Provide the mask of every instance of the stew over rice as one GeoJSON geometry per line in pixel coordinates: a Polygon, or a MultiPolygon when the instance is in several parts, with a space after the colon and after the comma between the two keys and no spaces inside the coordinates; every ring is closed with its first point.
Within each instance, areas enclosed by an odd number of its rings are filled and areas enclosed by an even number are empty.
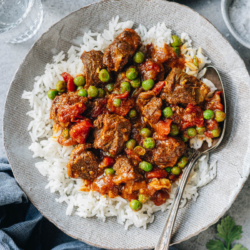
{"type": "MultiPolygon", "coordinates": [[[[54,120],[54,133],[60,133],[57,142],[64,146],[74,145],[67,167],[67,172],[70,178],[81,178],[83,182],[82,191],[96,191],[111,198],[120,196],[130,201],[130,207],[136,211],[140,210],[142,204],[150,200],[156,205],[162,205],[169,197],[169,192],[172,183],[180,177],[185,166],[188,162],[187,151],[189,139],[193,138],[197,135],[203,135],[212,138],[220,136],[220,130],[219,122],[224,122],[225,116],[221,102],[221,94],[218,90],[211,96],[209,87],[197,78],[184,73],[185,61],[180,52],[181,42],[179,36],[173,36],[173,42],[171,46],[166,44],[162,47],[151,45],[143,46],[139,35],[132,29],[125,29],[108,47],[104,53],[93,50],[80,55],[85,70],[74,78],[66,72],[61,75],[64,81],[58,81],[55,89],[49,90],[48,97],[53,100],[49,118],[54,120]]],[[[198,68],[199,64],[198,58],[194,58],[194,63],[198,68]]]]}

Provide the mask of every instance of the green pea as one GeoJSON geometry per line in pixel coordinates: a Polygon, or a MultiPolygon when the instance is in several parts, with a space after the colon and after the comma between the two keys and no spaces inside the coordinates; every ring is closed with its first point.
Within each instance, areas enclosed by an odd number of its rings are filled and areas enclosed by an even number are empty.
{"type": "Polygon", "coordinates": [[[188,136],[193,137],[195,137],[197,133],[196,134],[196,129],[194,128],[188,128],[187,131],[188,136]]]}
{"type": "Polygon", "coordinates": [[[181,51],[180,52],[180,48],[178,47],[173,47],[174,50],[177,56],[179,56],[181,51]]]}
{"type": "Polygon", "coordinates": [[[47,94],[49,99],[54,100],[54,98],[58,95],[58,91],[55,89],[50,89],[47,94]]]}
{"type": "Polygon", "coordinates": [[[129,139],[131,140],[127,141],[126,146],[128,149],[133,149],[136,145],[136,141],[133,139],[129,139]]]}
{"type": "Polygon", "coordinates": [[[145,138],[143,142],[143,146],[148,149],[151,149],[155,147],[155,140],[153,138],[147,137],[149,138],[145,138]]]}
{"type": "Polygon", "coordinates": [[[102,69],[99,73],[99,79],[103,82],[108,82],[110,80],[110,76],[108,71],[106,69],[102,69]]]}
{"type": "Polygon", "coordinates": [[[182,133],[181,138],[184,142],[187,142],[188,140],[187,136],[186,138],[182,133]]]}
{"type": "Polygon", "coordinates": [[[139,211],[142,207],[142,203],[140,201],[136,200],[132,200],[131,202],[130,200],[129,206],[130,206],[132,210],[137,211],[139,211]]]}
{"type": "Polygon", "coordinates": [[[173,112],[171,108],[170,107],[166,107],[165,110],[164,108],[162,112],[164,117],[169,118],[173,115],[173,112]]]}
{"type": "Polygon", "coordinates": [[[79,87],[80,86],[84,86],[86,82],[85,78],[83,76],[79,76],[75,78],[74,79],[74,84],[79,87]]]}
{"type": "Polygon", "coordinates": [[[87,97],[88,96],[88,92],[84,89],[80,89],[78,92],[78,95],[83,97],[87,97]]]}
{"type": "Polygon", "coordinates": [[[154,81],[151,79],[149,79],[142,82],[142,88],[146,91],[152,89],[154,85],[154,81]]]}
{"type": "Polygon", "coordinates": [[[199,64],[197,56],[194,55],[193,60],[193,64],[198,67],[199,67],[199,64]]]}
{"type": "Polygon", "coordinates": [[[176,126],[178,125],[172,124],[171,123],[170,130],[170,135],[174,136],[178,135],[179,131],[178,127],[176,126]]]}
{"type": "Polygon", "coordinates": [[[221,132],[221,128],[219,126],[219,128],[211,131],[211,132],[214,138],[215,137],[219,137],[221,132]]]}
{"type": "Polygon", "coordinates": [[[63,130],[62,135],[64,138],[68,139],[70,137],[70,133],[69,128],[68,130],[67,128],[63,130]]]}
{"type": "Polygon", "coordinates": [[[140,64],[138,63],[142,63],[144,61],[145,57],[143,53],[139,51],[140,52],[136,52],[133,59],[134,59],[134,62],[140,64]]]}
{"type": "Polygon", "coordinates": [[[184,168],[188,162],[188,158],[184,156],[183,156],[178,163],[178,165],[180,168],[184,168]]]}
{"type": "Polygon", "coordinates": [[[209,120],[214,118],[214,112],[211,110],[205,110],[203,113],[203,115],[204,119],[209,120]]]}
{"type": "Polygon", "coordinates": [[[171,167],[168,167],[164,170],[168,173],[170,173],[172,169],[171,167]]]}
{"type": "Polygon", "coordinates": [[[115,170],[114,172],[113,168],[106,168],[105,170],[105,174],[108,175],[114,175],[115,174],[115,170]]]}
{"type": "Polygon", "coordinates": [[[181,169],[179,167],[175,166],[171,169],[171,173],[174,175],[179,175],[181,173],[181,169]]]}
{"type": "Polygon", "coordinates": [[[61,93],[66,91],[67,89],[67,83],[63,81],[58,81],[56,84],[56,89],[58,92],[62,92],[61,93]]]}
{"type": "Polygon", "coordinates": [[[102,88],[98,88],[98,97],[101,98],[105,96],[105,92],[102,88]]]}
{"type": "Polygon", "coordinates": [[[138,74],[138,71],[133,67],[129,68],[126,72],[126,76],[129,80],[133,80],[137,78],[138,74]]]}
{"type": "Polygon", "coordinates": [[[196,127],[196,130],[199,135],[203,135],[206,130],[206,128],[204,127],[196,127]]]}
{"type": "Polygon", "coordinates": [[[129,112],[129,117],[131,118],[135,118],[137,115],[137,113],[135,109],[131,109],[129,112]]]}
{"type": "Polygon", "coordinates": [[[140,162],[139,167],[146,172],[148,172],[152,170],[153,168],[152,164],[145,161],[141,161],[143,162],[140,162]]]}
{"type": "Polygon", "coordinates": [[[77,86],[77,90],[83,89],[83,86],[79,86],[78,88],[77,86]]]}
{"type": "Polygon", "coordinates": [[[135,88],[139,88],[141,83],[140,78],[135,78],[137,79],[133,80],[130,82],[132,87],[135,88]]]}
{"type": "Polygon", "coordinates": [[[138,199],[141,203],[143,203],[147,202],[150,198],[148,195],[144,194],[139,194],[138,199]]]}
{"type": "Polygon", "coordinates": [[[120,86],[121,89],[121,93],[124,93],[128,91],[129,93],[131,90],[131,88],[130,83],[126,82],[122,82],[120,86]]]}
{"type": "Polygon", "coordinates": [[[106,85],[106,90],[107,88],[108,92],[112,92],[114,89],[114,84],[111,83],[106,85]]]}
{"type": "Polygon", "coordinates": [[[140,130],[140,135],[143,137],[150,137],[152,134],[151,130],[147,128],[144,128],[140,130]]]}
{"type": "Polygon", "coordinates": [[[218,122],[223,122],[225,120],[226,116],[226,114],[222,111],[215,111],[215,120],[218,122]]]}
{"type": "Polygon", "coordinates": [[[93,98],[98,96],[98,89],[94,86],[90,86],[88,89],[88,95],[93,98]]]}
{"type": "Polygon", "coordinates": [[[172,47],[176,47],[181,46],[182,43],[180,38],[176,35],[172,35],[172,38],[173,42],[171,44],[172,47]]]}
{"type": "Polygon", "coordinates": [[[113,105],[116,107],[120,107],[121,105],[121,99],[114,99],[113,101],[113,105]]]}

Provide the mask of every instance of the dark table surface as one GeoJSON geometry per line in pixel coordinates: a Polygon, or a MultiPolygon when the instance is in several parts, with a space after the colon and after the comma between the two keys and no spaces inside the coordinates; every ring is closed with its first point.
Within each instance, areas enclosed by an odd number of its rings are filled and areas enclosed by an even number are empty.
{"type": "MultiPolygon", "coordinates": [[[[4,34],[0,34],[0,53],[1,57],[0,64],[0,71],[1,79],[0,84],[1,88],[0,95],[0,125],[2,128],[2,117],[4,104],[8,88],[15,73],[18,67],[34,42],[38,39],[40,35],[56,22],[73,11],[98,0],[66,0],[62,1],[54,0],[45,0],[42,1],[44,9],[44,21],[37,35],[27,42],[20,44],[13,45],[4,43],[4,34]]],[[[176,2],[186,5],[195,10],[209,20],[223,35],[231,44],[244,61],[249,73],[250,71],[250,49],[246,48],[236,41],[227,28],[223,20],[221,13],[221,0],[180,0],[176,2]]],[[[239,242],[245,246],[250,248],[250,194],[250,180],[249,178],[243,189],[227,214],[231,215],[235,219],[236,223],[243,226],[243,237],[239,242]]],[[[178,249],[189,250],[205,250],[207,241],[215,237],[216,231],[216,226],[211,226],[210,228],[191,239],[177,245],[178,249]]],[[[2,130],[0,130],[0,156],[6,155],[5,154],[2,138],[2,130]]]]}

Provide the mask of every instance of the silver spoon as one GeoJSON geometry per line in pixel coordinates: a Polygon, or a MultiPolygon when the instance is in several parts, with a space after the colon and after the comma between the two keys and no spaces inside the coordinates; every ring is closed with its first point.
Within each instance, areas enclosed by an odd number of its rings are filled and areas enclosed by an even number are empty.
{"type": "MultiPolygon", "coordinates": [[[[222,129],[220,137],[213,139],[212,145],[209,149],[207,143],[203,143],[202,147],[198,150],[192,150],[191,156],[189,158],[189,163],[186,168],[182,176],[178,187],[172,204],[170,208],[166,222],[162,233],[160,237],[157,245],[155,250],[165,250],[169,249],[170,241],[173,228],[177,214],[179,206],[184,190],[190,174],[197,160],[204,154],[216,149],[220,144],[223,139],[225,133],[226,125],[226,120],[224,120],[223,125],[220,124],[222,129]]],[[[219,91],[222,91],[222,103],[224,106],[224,111],[226,114],[226,101],[224,88],[223,83],[220,76],[218,71],[212,66],[208,66],[205,73],[204,77],[212,81],[219,91]]]]}

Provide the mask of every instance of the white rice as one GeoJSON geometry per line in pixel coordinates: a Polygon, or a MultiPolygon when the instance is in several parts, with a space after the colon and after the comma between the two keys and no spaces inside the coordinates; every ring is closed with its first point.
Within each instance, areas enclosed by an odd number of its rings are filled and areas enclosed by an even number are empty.
{"type": "MultiPolygon", "coordinates": [[[[89,32],[85,33],[80,47],[72,46],[67,53],[61,52],[53,58],[54,63],[46,65],[44,74],[35,78],[34,89],[30,92],[24,91],[22,98],[29,100],[30,104],[32,110],[27,113],[32,119],[28,127],[32,142],[29,148],[33,153],[33,157],[40,157],[45,159],[41,162],[36,163],[36,167],[42,175],[47,177],[48,183],[45,188],[50,190],[50,192],[59,194],[56,202],[64,202],[67,204],[66,215],[76,214],[83,218],[95,216],[104,221],[106,217],[117,216],[117,222],[124,225],[126,230],[131,225],[146,228],[147,224],[154,221],[154,212],[161,210],[164,211],[171,205],[178,183],[178,181],[172,185],[170,199],[164,204],[160,206],[155,206],[152,201],[144,204],[142,209],[138,212],[134,212],[130,209],[128,201],[120,197],[114,198],[103,196],[96,192],[83,192],[79,191],[82,185],[82,180],[69,178],[66,172],[66,165],[69,159],[73,147],[64,147],[57,143],[57,135],[52,135],[52,131],[53,121],[49,119],[52,101],[47,96],[47,91],[55,87],[57,80],[62,80],[61,73],[65,71],[74,76],[83,71],[83,66],[80,59],[80,55],[84,50],[88,51],[93,49],[104,51],[113,40],[119,34],[126,28],[132,28],[134,21],[119,22],[119,17],[117,16],[110,21],[108,30],[104,30],[102,34],[89,32]]],[[[196,200],[198,196],[198,188],[207,184],[216,177],[216,162],[209,164],[209,156],[205,155],[200,159],[196,165],[184,192],[181,207],[185,205],[187,201],[191,199],[196,200]]],[[[185,71],[189,74],[202,78],[205,72],[201,69],[210,62],[202,53],[201,48],[197,49],[192,47],[192,41],[186,32],[179,35],[184,43],[181,50],[185,57],[187,63],[185,71]],[[192,61],[195,54],[199,60],[200,69],[195,69],[192,61]]],[[[165,43],[169,44],[172,40],[172,31],[166,27],[165,23],[158,23],[157,25],[148,30],[141,24],[136,30],[140,35],[144,44],[153,43],[158,46],[162,46],[165,43]]],[[[195,148],[199,148],[205,140],[211,145],[211,139],[204,136],[197,136],[191,140],[190,145],[195,148]]],[[[208,85],[213,92],[216,89],[211,81],[206,79],[202,79],[204,83],[208,85]]]]}

